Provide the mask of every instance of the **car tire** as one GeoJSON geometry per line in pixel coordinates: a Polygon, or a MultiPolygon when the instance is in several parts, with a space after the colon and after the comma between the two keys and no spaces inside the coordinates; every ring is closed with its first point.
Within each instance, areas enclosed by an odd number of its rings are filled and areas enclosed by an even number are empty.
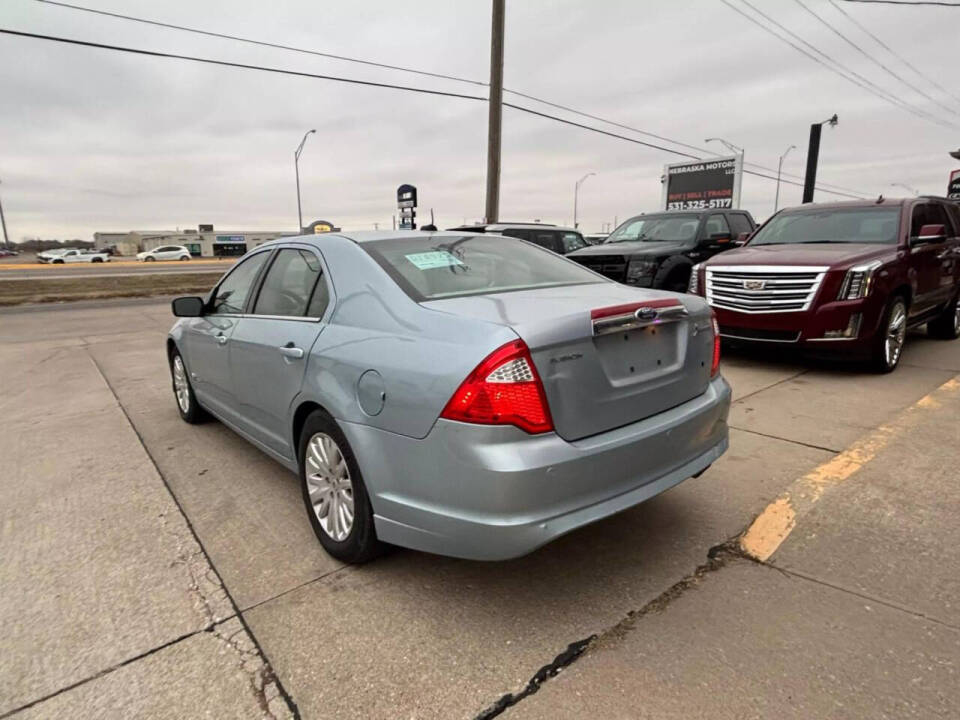
{"type": "Polygon", "coordinates": [[[908,305],[906,299],[901,295],[894,295],[888,302],[883,314],[881,322],[873,341],[870,360],[870,366],[877,373],[889,373],[896,369],[902,356],[903,346],[905,342],[908,318],[908,305]]]}
{"type": "Polygon", "coordinates": [[[197,401],[185,364],[179,351],[175,349],[170,356],[170,365],[172,385],[174,396],[181,419],[190,424],[198,424],[207,420],[209,416],[197,401]]]}
{"type": "Polygon", "coordinates": [[[146,262],[151,262],[156,260],[156,258],[151,256],[148,256],[144,258],[145,263],[146,262]]]}
{"type": "Polygon", "coordinates": [[[94,263],[102,263],[104,259],[100,258],[92,258],[91,262],[94,263]]]}
{"type": "Polygon", "coordinates": [[[938,317],[928,323],[927,330],[929,336],[939,339],[952,340],[960,337],[960,294],[957,294],[938,317]]]}
{"type": "Polygon", "coordinates": [[[64,264],[64,261],[61,259],[56,259],[52,261],[52,264],[64,264]]]}
{"type": "Polygon", "coordinates": [[[653,288],[675,292],[686,293],[689,286],[692,264],[683,257],[672,257],[663,263],[654,276],[653,288]]]}
{"type": "Polygon", "coordinates": [[[181,261],[189,261],[191,257],[187,256],[182,256],[178,259],[181,261]]]}
{"type": "Polygon", "coordinates": [[[310,523],[320,543],[331,556],[346,563],[357,564],[367,562],[381,553],[384,545],[376,538],[372,508],[355,456],[346,438],[332,417],[322,410],[316,410],[307,417],[300,435],[298,449],[299,471],[302,495],[310,523]],[[352,513],[347,529],[343,525],[349,513],[352,504],[352,513]]]}

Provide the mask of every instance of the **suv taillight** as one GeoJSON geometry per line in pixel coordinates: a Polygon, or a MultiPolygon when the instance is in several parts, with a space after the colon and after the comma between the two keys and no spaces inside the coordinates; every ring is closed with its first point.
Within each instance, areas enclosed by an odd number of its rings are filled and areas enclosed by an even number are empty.
{"type": "Polygon", "coordinates": [[[721,349],[721,340],[719,327],[715,313],[711,313],[711,319],[714,336],[713,341],[713,352],[711,370],[711,377],[714,377],[718,373],[720,361],[721,349]]]}
{"type": "Polygon", "coordinates": [[[496,425],[513,425],[531,434],[550,432],[554,429],[543,387],[526,345],[521,339],[501,346],[480,363],[454,393],[441,414],[442,418],[469,423],[496,425]]]}

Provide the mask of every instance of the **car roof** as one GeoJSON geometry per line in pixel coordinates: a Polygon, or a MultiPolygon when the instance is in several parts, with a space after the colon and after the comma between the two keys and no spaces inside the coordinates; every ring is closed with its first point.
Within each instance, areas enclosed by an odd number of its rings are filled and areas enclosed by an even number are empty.
{"type": "Polygon", "coordinates": [[[558,230],[566,232],[574,232],[581,233],[578,229],[566,226],[562,226],[554,224],[544,223],[514,222],[498,222],[498,223],[466,225],[447,229],[453,231],[464,231],[468,232],[473,231],[481,232],[486,231],[494,231],[513,228],[528,229],[541,229],[558,230]]]}
{"type": "Polygon", "coordinates": [[[826,203],[813,203],[784,208],[782,212],[802,211],[808,209],[834,209],[880,207],[901,207],[917,200],[938,199],[944,199],[934,196],[922,196],[911,198],[876,198],[865,200],[857,200],[841,201],[826,203]]]}
{"type": "Polygon", "coordinates": [[[455,231],[388,230],[383,231],[345,231],[295,236],[287,236],[263,243],[256,249],[296,242],[310,244],[321,248],[325,241],[334,239],[351,241],[360,244],[380,241],[430,237],[431,238],[461,238],[467,230],[455,231]]]}

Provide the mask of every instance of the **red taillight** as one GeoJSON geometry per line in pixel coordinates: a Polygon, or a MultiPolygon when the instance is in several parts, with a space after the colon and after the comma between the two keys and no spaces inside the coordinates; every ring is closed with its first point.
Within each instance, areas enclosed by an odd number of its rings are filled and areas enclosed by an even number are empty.
{"type": "Polygon", "coordinates": [[[717,373],[719,369],[721,350],[721,340],[718,322],[715,313],[712,313],[711,317],[714,336],[713,341],[713,353],[711,371],[711,377],[714,377],[717,373]]]}
{"type": "Polygon", "coordinates": [[[543,387],[526,344],[521,339],[501,346],[480,363],[454,393],[441,414],[442,418],[470,423],[496,425],[514,425],[531,434],[549,432],[554,429],[543,387]]]}

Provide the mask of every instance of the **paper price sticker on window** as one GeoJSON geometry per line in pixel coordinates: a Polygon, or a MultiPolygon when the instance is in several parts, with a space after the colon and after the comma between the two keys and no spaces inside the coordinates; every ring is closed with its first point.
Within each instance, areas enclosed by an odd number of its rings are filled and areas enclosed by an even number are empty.
{"type": "Polygon", "coordinates": [[[420,253],[406,254],[405,258],[419,269],[423,270],[464,265],[463,263],[449,252],[443,251],[433,251],[420,253]]]}

